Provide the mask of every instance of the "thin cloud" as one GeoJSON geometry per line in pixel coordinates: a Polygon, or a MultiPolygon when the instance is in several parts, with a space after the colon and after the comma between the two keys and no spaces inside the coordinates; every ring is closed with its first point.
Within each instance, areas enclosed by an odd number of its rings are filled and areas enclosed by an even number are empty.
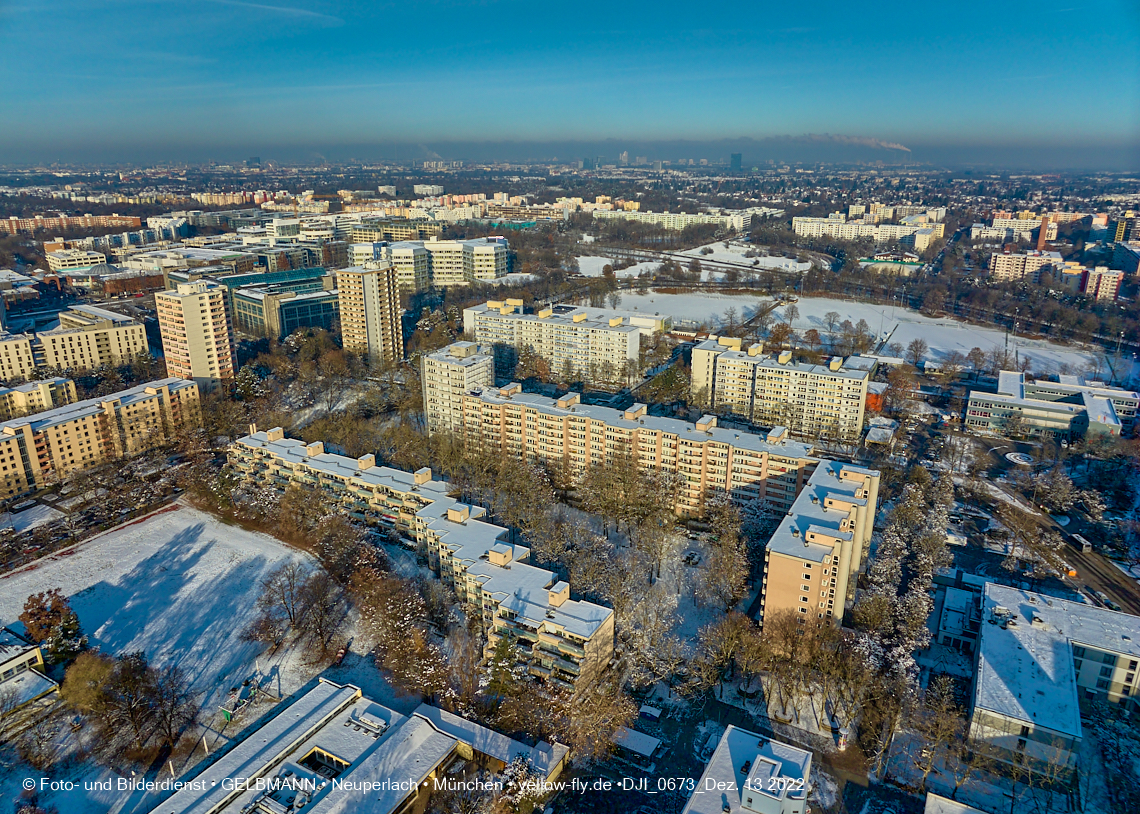
{"type": "Polygon", "coordinates": [[[288,6],[280,6],[250,2],[243,0],[205,0],[211,3],[277,14],[284,16],[321,20],[334,25],[344,25],[344,19],[310,10],[288,6]]]}
{"type": "Polygon", "coordinates": [[[799,138],[800,140],[818,142],[830,142],[844,144],[854,144],[879,149],[893,150],[911,152],[909,148],[899,143],[889,142],[874,138],[831,134],[808,134],[799,138]]]}

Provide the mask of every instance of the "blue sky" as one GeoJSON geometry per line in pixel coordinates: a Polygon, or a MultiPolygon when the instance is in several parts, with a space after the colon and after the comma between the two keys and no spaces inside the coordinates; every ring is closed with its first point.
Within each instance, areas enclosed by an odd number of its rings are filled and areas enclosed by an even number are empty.
{"type": "Polygon", "coordinates": [[[827,133],[939,148],[1031,145],[1066,150],[1122,150],[1140,156],[1140,4],[1130,0],[921,3],[756,3],[586,2],[559,4],[509,1],[360,3],[288,0],[0,0],[0,162],[33,158],[168,153],[211,151],[219,157],[395,142],[717,139],[827,133]]]}

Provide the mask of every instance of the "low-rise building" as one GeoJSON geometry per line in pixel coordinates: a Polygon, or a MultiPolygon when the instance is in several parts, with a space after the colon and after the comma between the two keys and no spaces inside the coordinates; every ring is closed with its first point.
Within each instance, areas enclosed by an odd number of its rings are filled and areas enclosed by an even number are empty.
{"type": "Polygon", "coordinates": [[[406,716],[365,697],[361,689],[320,678],[315,686],[265,722],[253,728],[229,750],[165,800],[153,807],[149,814],[341,814],[404,814],[426,810],[432,795],[446,789],[480,788],[465,784],[506,782],[495,777],[510,763],[520,759],[545,783],[558,779],[570,753],[565,745],[541,741],[533,747],[440,709],[423,704],[406,716]],[[485,769],[492,776],[480,778],[472,772],[485,769]]]}
{"type": "Polygon", "coordinates": [[[804,616],[840,624],[846,603],[854,598],[856,575],[863,562],[873,532],[880,478],[878,471],[832,461],[821,461],[766,545],[758,620],[762,621],[775,612],[791,610],[804,616]]]}
{"type": "Polygon", "coordinates": [[[193,381],[171,378],[144,384],[99,398],[85,400],[37,413],[0,422],[0,494],[10,497],[50,485],[74,472],[146,450],[200,424],[201,418],[198,387],[193,381]]]}
{"type": "Polygon", "coordinates": [[[1059,376],[1060,382],[1039,381],[1027,382],[1023,373],[1001,370],[996,394],[971,391],[966,411],[966,426],[988,433],[1040,435],[1066,441],[1081,437],[1088,433],[1120,436],[1133,430],[1140,405],[1140,393],[1098,383],[1086,383],[1080,376],[1059,376]]]}
{"type": "Polygon", "coordinates": [[[391,528],[426,548],[431,567],[459,597],[482,609],[487,657],[503,635],[513,640],[519,660],[531,674],[568,688],[591,682],[606,668],[613,651],[613,611],[593,603],[571,600],[568,583],[556,579],[551,572],[528,564],[529,549],[510,543],[508,530],[485,521],[485,509],[464,504],[449,496],[450,484],[432,479],[430,468],[411,473],[376,465],[372,454],[356,459],[325,452],[321,442],[309,444],[286,438],[280,427],[264,432],[251,427],[251,434],[236,441],[229,450],[230,465],[247,480],[281,488],[293,482],[319,489],[357,519],[391,528]]]}
{"type": "Polygon", "coordinates": [[[793,362],[791,351],[781,351],[774,355],[765,355],[760,342],[743,349],[740,339],[725,337],[701,341],[692,351],[692,393],[697,404],[742,415],[761,426],[785,426],[796,436],[810,438],[826,437],[849,441],[857,440],[862,432],[870,374],[859,357],[851,357],[858,363],[848,366],[842,357],[833,357],[826,366],[793,362]]]}
{"type": "Polygon", "coordinates": [[[722,736],[681,814],[807,814],[813,753],[730,724],[722,736]]]}
{"type": "Polygon", "coordinates": [[[45,665],[40,647],[7,627],[1,627],[0,632],[0,699],[4,699],[5,715],[58,691],[58,683],[45,675],[45,665]]]}
{"type": "Polygon", "coordinates": [[[46,256],[49,268],[53,272],[58,273],[68,270],[85,270],[97,265],[105,263],[107,259],[106,255],[98,252],[78,249],[66,249],[54,252],[49,252],[46,256]]]}
{"type": "Polygon", "coordinates": [[[1001,761],[1028,766],[1042,773],[1063,779],[1074,771],[1083,734],[1079,702],[1082,698],[1100,699],[1136,710],[1137,674],[1140,663],[1140,617],[996,584],[988,583],[982,595],[980,632],[969,731],[969,739],[990,744],[1001,761]]]}

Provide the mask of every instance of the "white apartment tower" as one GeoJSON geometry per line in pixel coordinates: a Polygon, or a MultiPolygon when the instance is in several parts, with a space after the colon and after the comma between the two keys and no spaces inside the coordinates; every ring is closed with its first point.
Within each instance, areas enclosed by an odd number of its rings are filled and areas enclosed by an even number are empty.
{"type": "Polygon", "coordinates": [[[432,433],[446,432],[458,435],[464,428],[464,395],[478,388],[489,388],[494,386],[494,360],[492,355],[472,342],[456,342],[446,348],[423,356],[421,374],[424,408],[428,431],[432,433]]]}
{"type": "Polygon", "coordinates": [[[235,376],[235,354],[232,328],[225,301],[225,290],[223,286],[203,280],[186,283],[179,283],[175,289],[155,294],[156,306],[168,376],[183,379],[192,379],[201,387],[209,389],[235,376]]]}
{"type": "Polygon", "coordinates": [[[394,362],[402,359],[404,351],[401,320],[402,312],[396,267],[389,264],[374,263],[367,267],[354,267],[337,271],[337,281],[343,346],[346,350],[366,356],[373,362],[394,362]]]}

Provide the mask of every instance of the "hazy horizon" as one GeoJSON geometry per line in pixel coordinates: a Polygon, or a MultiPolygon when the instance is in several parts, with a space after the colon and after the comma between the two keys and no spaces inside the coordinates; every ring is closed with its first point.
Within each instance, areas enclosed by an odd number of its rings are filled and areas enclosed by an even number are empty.
{"type": "Polygon", "coordinates": [[[995,17],[992,6],[975,1],[925,8],[890,0],[865,8],[828,0],[809,7],[732,4],[699,13],[682,3],[578,4],[570,15],[512,0],[357,6],[336,2],[209,0],[187,5],[147,0],[24,0],[0,5],[0,65],[7,80],[0,90],[0,164],[67,162],[237,161],[249,155],[288,161],[443,157],[458,160],[549,160],[628,151],[655,159],[722,159],[741,151],[747,165],[773,160],[903,161],[941,166],[985,165],[1013,169],[1140,169],[1140,6],[1128,0],[1094,0],[1081,6],[1013,0],[995,17]]]}

